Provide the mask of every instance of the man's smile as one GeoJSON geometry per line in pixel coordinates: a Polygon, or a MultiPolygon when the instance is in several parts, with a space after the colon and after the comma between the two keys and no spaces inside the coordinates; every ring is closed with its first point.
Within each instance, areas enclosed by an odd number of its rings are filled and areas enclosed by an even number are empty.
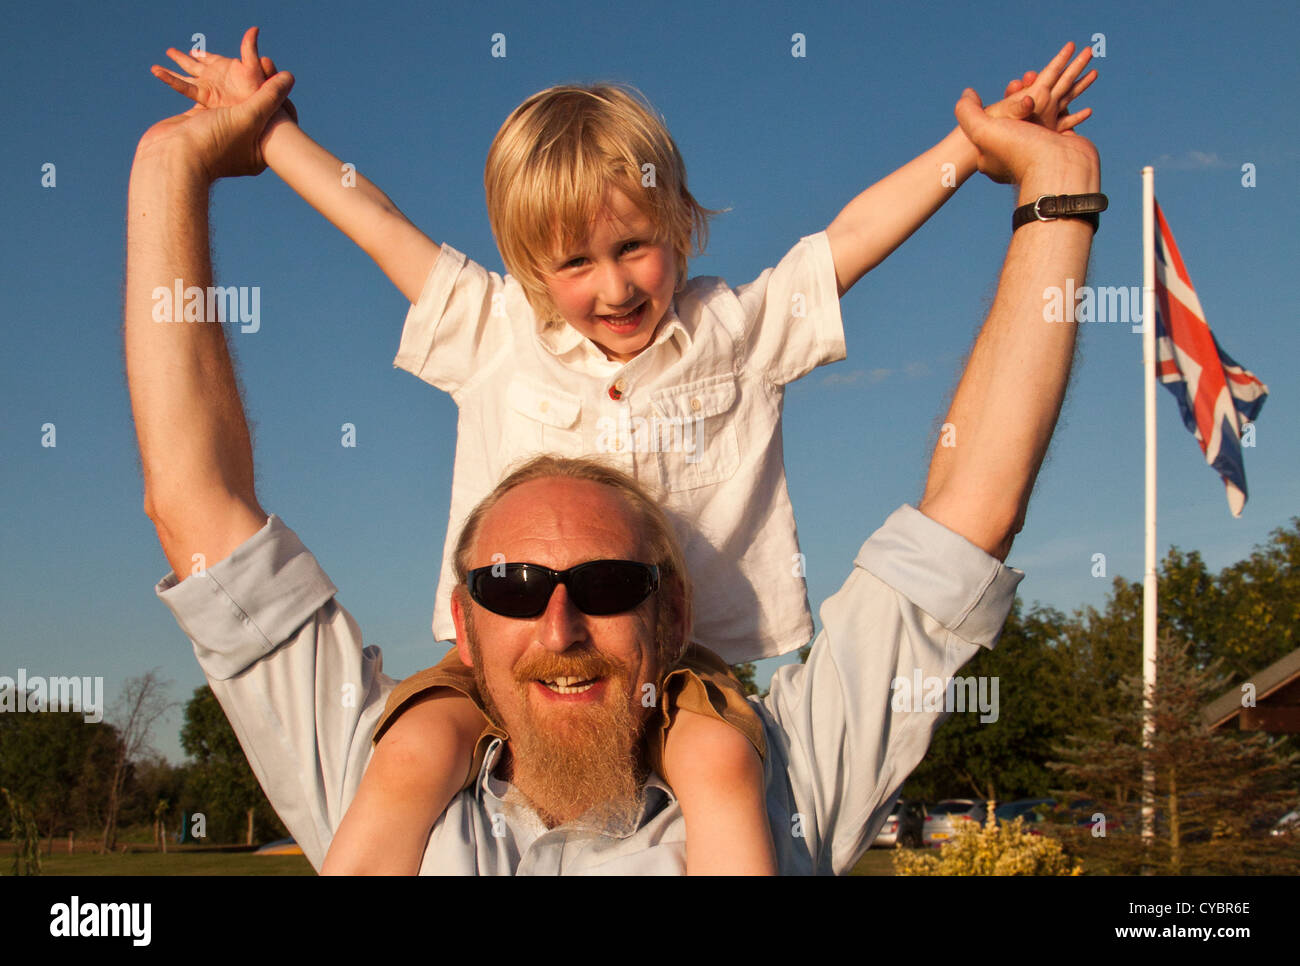
{"type": "Polygon", "coordinates": [[[549,681],[533,681],[534,688],[543,700],[550,702],[573,703],[597,703],[602,701],[607,687],[608,678],[602,677],[582,679],[568,677],[549,681]]]}

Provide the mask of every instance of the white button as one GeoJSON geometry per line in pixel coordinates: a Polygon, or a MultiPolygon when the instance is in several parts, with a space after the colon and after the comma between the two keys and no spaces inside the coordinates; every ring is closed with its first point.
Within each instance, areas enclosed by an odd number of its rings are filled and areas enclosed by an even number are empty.
{"type": "Polygon", "coordinates": [[[693,411],[699,412],[702,408],[702,402],[699,397],[695,397],[690,400],[690,405],[693,411]]]}
{"type": "Polygon", "coordinates": [[[539,403],[539,410],[544,413],[548,411],[549,407],[549,403],[544,400],[539,403]]]}
{"type": "Polygon", "coordinates": [[[620,378],[614,383],[614,387],[621,394],[626,392],[626,384],[625,379],[620,378]]]}

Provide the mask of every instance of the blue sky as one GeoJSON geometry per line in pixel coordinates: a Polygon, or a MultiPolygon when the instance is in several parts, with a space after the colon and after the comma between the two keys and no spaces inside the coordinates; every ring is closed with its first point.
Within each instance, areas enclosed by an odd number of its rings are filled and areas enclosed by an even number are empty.
{"type": "MultiPolygon", "coordinates": [[[[120,341],[126,184],[135,142],[151,123],[188,105],[147,71],[201,31],[210,50],[231,55],[246,25],[262,26],[262,50],[298,77],[293,97],[307,132],[380,185],[426,233],[501,271],[483,203],[482,166],[490,140],[509,111],[533,91],[561,82],[613,79],[637,85],[666,117],[701,203],[732,210],[714,220],[709,250],[690,270],[742,284],[776,262],[799,237],[823,229],[857,192],[940,139],[953,126],[952,105],[965,85],[992,99],[1011,76],[1040,65],[1066,41],[1106,37],[1100,80],[1082,101],[1096,112],[1081,130],[1099,146],[1110,205],[1093,251],[1092,284],[1141,286],[1140,167],[1156,165],[1156,189],[1219,342],[1271,387],[1246,463],[1251,499],[1238,521],[1166,392],[1159,391],[1160,548],[1198,549],[1215,570],[1245,556],[1296,513],[1300,446],[1296,436],[1295,191],[1300,179],[1294,3],[1121,3],[964,5],[655,3],[644,8],[605,4],[270,4],[25,4],[6,13],[1,197],[7,221],[0,252],[9,303],[0,335],[0,502],[4,517],[0,570],[0,673],[104,675],[110,701],[126,679],[157,665],[182,701],[203,681],[189,645],[151,589],[167,568],[145,516],[120,341]],[[492,34],[506,35],[506,58],[490,57],[492,34]],[[806,35],[806,58],[791,57],[793,33],[806,35]],[[42,424],[55,423],[57,446],[42,447],[42,424]],[[1255,165],[1256,187],[1242,187],[1242,164],[1255,165]],[[56,186],[41,186],[44,164],[55,164],[56,186]]],[[[391,366],[407,304],[370,261],[269,173],[215,187],[212,223],[218,281],[261,288],[261,331],[231,334],[255,427],[260,500],[300,532],[397,678],[439,658],[428,627],[449,499],[456,410],[448,397],[391,366]],[[339,446],[343,422],[357,425],[357,448],[339,446]]],[[[792,386],[785,406],[785,459],[815,606],[838,586],[860,544],[896,505],[919,500],[934,431],[992,294],[1009,231],[1010,190],[977,177],[902,248],[842,300],[849,358],[792,386]]],[[[1113,575],[1141,578],[1143,450],[1140,339],[1124,324],[1082,326],[1080,360],[1053,447],[1009,564],[1027,570],[1021,596],[1066,610],[1103,601],[1113,575]],[[1106,553],[1108,578],[1091,577],[1092,555],[1106,553]]],[[[177,712],[158,729],[158,748],[178,760],[177,712]]]]}

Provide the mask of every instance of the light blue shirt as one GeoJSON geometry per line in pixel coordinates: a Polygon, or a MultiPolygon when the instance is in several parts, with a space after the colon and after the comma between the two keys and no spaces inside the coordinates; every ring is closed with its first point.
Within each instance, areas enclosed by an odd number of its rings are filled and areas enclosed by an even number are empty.
{"type": "MultiPolygon", "coordinates": [[[[870,845],[906,777],[921,760],[944,713],[894,708],[892,683],[899,678],[949,678],[982,647],[994,646],[1023,575],[906,504],[862,545],[846,582],[821,608],[822,627],[806,664],[779,668],[766,699],[750,698],[767,731],[766,799],[780,870],[791,875],[847,872],[870,845]]],[[[380,649],[365,646],[354,618],[333,598],[337,590],[296,535],[272,514],[265,526],[222,561],[181,582],[171,573],[155,589],[185,632],[269,799],[313,866],[319,868],[372,754],[371,735],[395,681],[383,673],[380,649]]],[[[508,785],[491,774],[502,747],[498,741],[486,757],[477,785],[456,797],[433,828],[421,866],[422,874],[682,874],[685,870],[685,822],[671,789],[655,775],[647,782],[637,828],[625,837],[581,834],[565,827],[546,829],[530,808],[506,803],[508,785]]]]}

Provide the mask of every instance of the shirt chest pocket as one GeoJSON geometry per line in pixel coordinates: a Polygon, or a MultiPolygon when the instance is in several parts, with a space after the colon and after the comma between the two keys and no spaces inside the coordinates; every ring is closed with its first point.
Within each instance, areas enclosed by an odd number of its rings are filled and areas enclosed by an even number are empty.
{"type": "Polygon", "coordinates": [[[529,453],[544,452],[567,456],[580,456],[583,450],[580,418],[582,405],[580,398],[553,387],[518,378],[511,382],[507,390],[506,439],[502,442],[510,450],[512,459],[529,453]]]}
{"type": "Polygon", "coordinates": [[[734,476],[739,466],[739,453],[735,423],[738,389],[735,375],[729,373],[657,391],[651,397],[658,425],[654,427],[662,483],[668,490],[686,490],[722,482],[734,476]]]}

